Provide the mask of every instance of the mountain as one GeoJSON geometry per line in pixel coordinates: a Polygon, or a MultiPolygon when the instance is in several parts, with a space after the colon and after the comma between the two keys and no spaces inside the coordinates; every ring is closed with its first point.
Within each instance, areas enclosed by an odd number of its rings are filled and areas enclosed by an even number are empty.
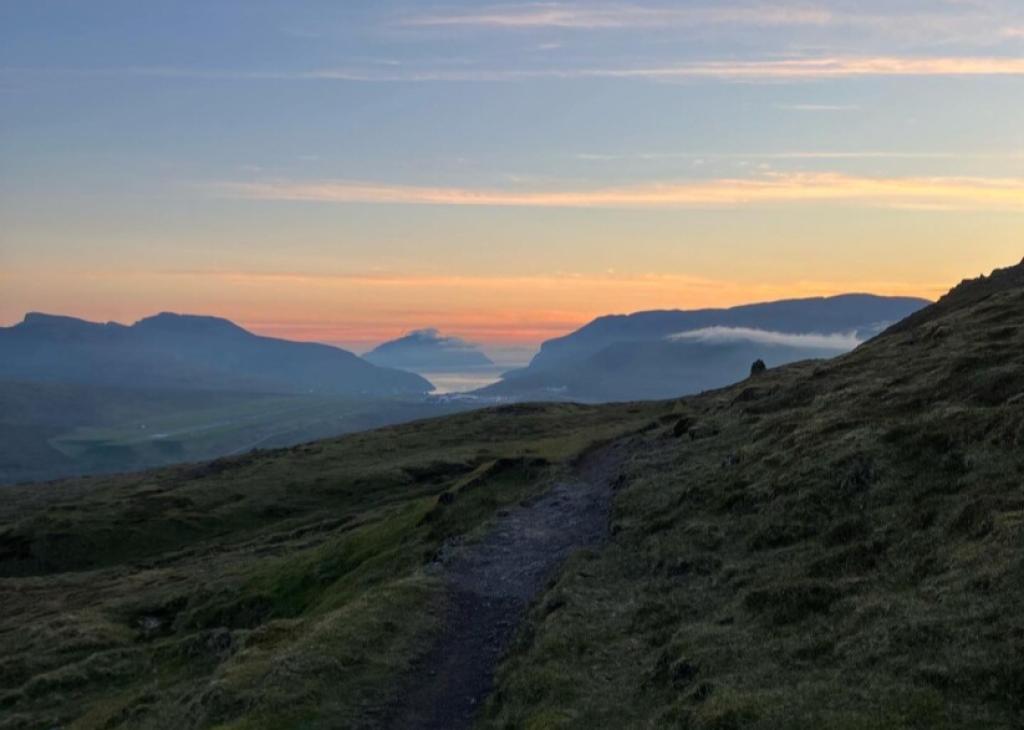
{"type": "Polygon", "coordinates": [[[847,351],[890,325],[929,304],[926,300],[854,294],[834,297],[791,300],[721,309],[686,311],[657,311],[602,317],[566,336],[545,342],[528,367],[505,374],[502,381],[477,392],[483,395],[530,399],[565,399],[600,402],[672,397],[726,385],[745,377],[753,360],[762,359],[774,366],[809,358],[831,357],[847,351]]]}
{"type": "Polygon", "coordinates": [[[493,366],[493,362],[473,345],[458,338],[442,336],[437,329],[422,329],[408,334],[398,339],[386,342],[364,355],[364,359],[379,366],[398,368],[418,372],[432,372],[450,370],[463,370],[482,367],[493,366]]]}
{"type": "Polygon", "coordinates": [[[0,380],[71,383],[122,387],[286,393],[309,393],[373,397],[420,396],[431,391],[431,385],[418,375],[375,366],[344,350],[320,344],[294,342],[255,335],[228,321],[220,318],[165,313],[143,319],[130,326],[114,323],[98,324],[68,317],[29,313],[20,324],[0,329],[0,380]]]}
{"type": "Polygon", "coordinates": [[[824,340],[818,345],[792,345],[785,342],[758,341],[741,332],[715,340],[665,340],[616,342],[594,354],[572,363],[537,372],[530,369],[510,376],[502,381],[476,392],[489,395],[507,395],[526,400],[570,400],[584,402],[613,402],[661,399],[717,388],[741,380],[749,374],[753,361],[761,359],[774,366],[806,359],[834,357],[853,348],[851,339],[835,339],[833,345],[824,340]]]}
{"type": "Polygon", "coordinates": [[[566,403],[516,404],[283,449],[138,474],[6,488],[0,506],[0,700],[6,727],[159,728],[388,727],[420,706],[458,719],[435,727],[469,727],[465,707],[474,706],[478,727],[616,728],[1017,728],[1024,713],[1024,397],[1024,263],[967,284],[844,356],[771,369],[724,389],[664,402],[585,406],[566,403]]]}
{"type": "Polygon", "coordinates": [[[650,311],[626,315],[612,315],[601,317],[568,335],[545,342],[531,363],[530,368],[544,369],[596,353],[613,343],[660,339],[679,333],[714,327],[746,328],[791,333],[852,333],[863,339],[875,335],[887,325],[897,321],[929,304],[927,300],[915,298],[883,297],[865,294],[849,294],[838,296],[787,300],[746,305],[725,309],[650,311]]]}

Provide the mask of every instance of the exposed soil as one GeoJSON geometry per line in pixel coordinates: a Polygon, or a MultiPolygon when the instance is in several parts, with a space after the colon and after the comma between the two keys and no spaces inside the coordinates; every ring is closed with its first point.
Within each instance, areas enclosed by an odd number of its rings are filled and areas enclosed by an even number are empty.
{"type": "Polygon", "coordinates": [[[572,477],[556,484],[544,496],[499,514],[497,522],[482,540],[453,549],[442,561],[441,569],[450,589],[449,609],[444,629],[436,644],[410,679],[406,698],[390,726],[396,730],[457,730],[470,727],[481,704],[492,690],[495,671],[504,651],[530,604],[538,597],[567,557],[576,550],[597,546],[607,538],[613,485],[624,450],[622,445],[599,448],[580,459],[572,477]]]}

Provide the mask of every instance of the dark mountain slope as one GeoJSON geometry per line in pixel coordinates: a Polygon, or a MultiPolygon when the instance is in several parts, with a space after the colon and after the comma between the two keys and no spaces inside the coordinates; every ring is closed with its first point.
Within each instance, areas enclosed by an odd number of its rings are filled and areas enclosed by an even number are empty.
{"type": "Polygon", "coordinates": [[[890,331],[894,333],[904,332],[939,318],[943,315],[979,302],[990,297],[1012,289],[1024,287],[1024,261],[1019,265],[996,270],[991,275],[964,281],[940,299],[935,305],[919,311],[902,320],[893,326],[890,331]]]}
{"type": "Polygon", "coordinates": [[[706,342],[671,341],[661,339],[652,341],[616,342],[572,365],[562,365],[538,372],[529,371],[487,387],[478,392],[489,395],[506,395],[518,398],[542,400],[561,399],[582,402],[616,402],[638,400],[664,399],[724,386],[742,379],[750,372],[751,363],[760,358],[773,365],[814,358],[827,358],[843,353],[840,349],[742,341],[706,342]]]}
{"type": "Polygon", "coordinates": [[[113,323],[97,324],[71,318],[31,313],[19,325],[0,329],[0,379],[42,382],[60,382],[124,387],[374,396],[423,395],[431,389],[428,382],[416,375],[375,366],[342,349],[319,344],[294,342],[257,336],[224,319],[164,313],[142,320],[129,327],[113,323]]]}

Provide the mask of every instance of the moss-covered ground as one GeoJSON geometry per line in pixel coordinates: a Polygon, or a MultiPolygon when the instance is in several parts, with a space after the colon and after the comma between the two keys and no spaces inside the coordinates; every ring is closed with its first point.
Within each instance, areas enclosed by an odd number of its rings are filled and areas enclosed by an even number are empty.
{"type": "Polygon", "coordinates": [[[639,407],[515,406],[406,425],[288,449],[122,477],[107,477],[6,489],[0,515],[0,728],[275,728],[375,727],[393,704],[404,672],[430,647],[445,604],[438,579],[425,570],[448,538],[474,536],[498,510],[542,492],[573,458],[593,444],[645,426],[669,405],[639,407]]]}
{"type": "Polygon", "coordinates": [[[1024,269],[967,287],[936,309],[839,359],[778,369],[730,388],[678,403],[679,426],[649,433],[646,445],[635,453],[616,501],[611,544],[599,553],[579,556],[535,610],[516,650],[506,662],[482,726],[498,728],[1016,728],[1024,725],[1024,467],[1024,269]]]}

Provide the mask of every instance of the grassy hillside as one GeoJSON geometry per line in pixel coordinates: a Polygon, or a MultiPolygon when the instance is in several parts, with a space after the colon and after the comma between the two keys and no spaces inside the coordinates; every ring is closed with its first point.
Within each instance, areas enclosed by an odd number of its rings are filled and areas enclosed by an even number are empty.
{"type": "Polygon", "coordinates": [[[609,548],[578,559],[536,609],[514,655],[504,665],[483,726],[503,728],[681,727],[688,728],[865,728],[1020,727],[1024,716],[1024,495],[1024,267],[964,286],[936,308],[835,362],[792,366],[719,392],[679,402],[679,428],[652,435],[647,447],[636,453],[616,502],[609,548]]]}
{"type": "Polygon", "coordinates": [[[141,474],[5,489],[0,511],[0,728],[192,728],[373,727],[395,697],[402,672],[430,646],[445,599],[437,579],[426,569],[447,539],[472,533],[499,509],[542,491],[572,458],[593,444],[642,427],[667,405],[597,409],[567,406],[519,406],[406,425],[290,449],[141,474]]]}
{"type": "Polygon", "coordinates": [[[354,728],[379,726],[440,631],[446,598],[435,558],[453,544],[479,536],[512,505],[530,500],[571,469],[578,453],[628,433],[606,546],[576,555],[533,608],[502,666],[479,724],[490,728],[1016,728],[1024,712],[1024,384],[1024,266],[960,288],[938,305],[842,358],[781,368],[720,391],[675,401],[589,408],[575,405],[509,406],[196,466],[6,490],[0,513],[0,728],[354,728]]]}

